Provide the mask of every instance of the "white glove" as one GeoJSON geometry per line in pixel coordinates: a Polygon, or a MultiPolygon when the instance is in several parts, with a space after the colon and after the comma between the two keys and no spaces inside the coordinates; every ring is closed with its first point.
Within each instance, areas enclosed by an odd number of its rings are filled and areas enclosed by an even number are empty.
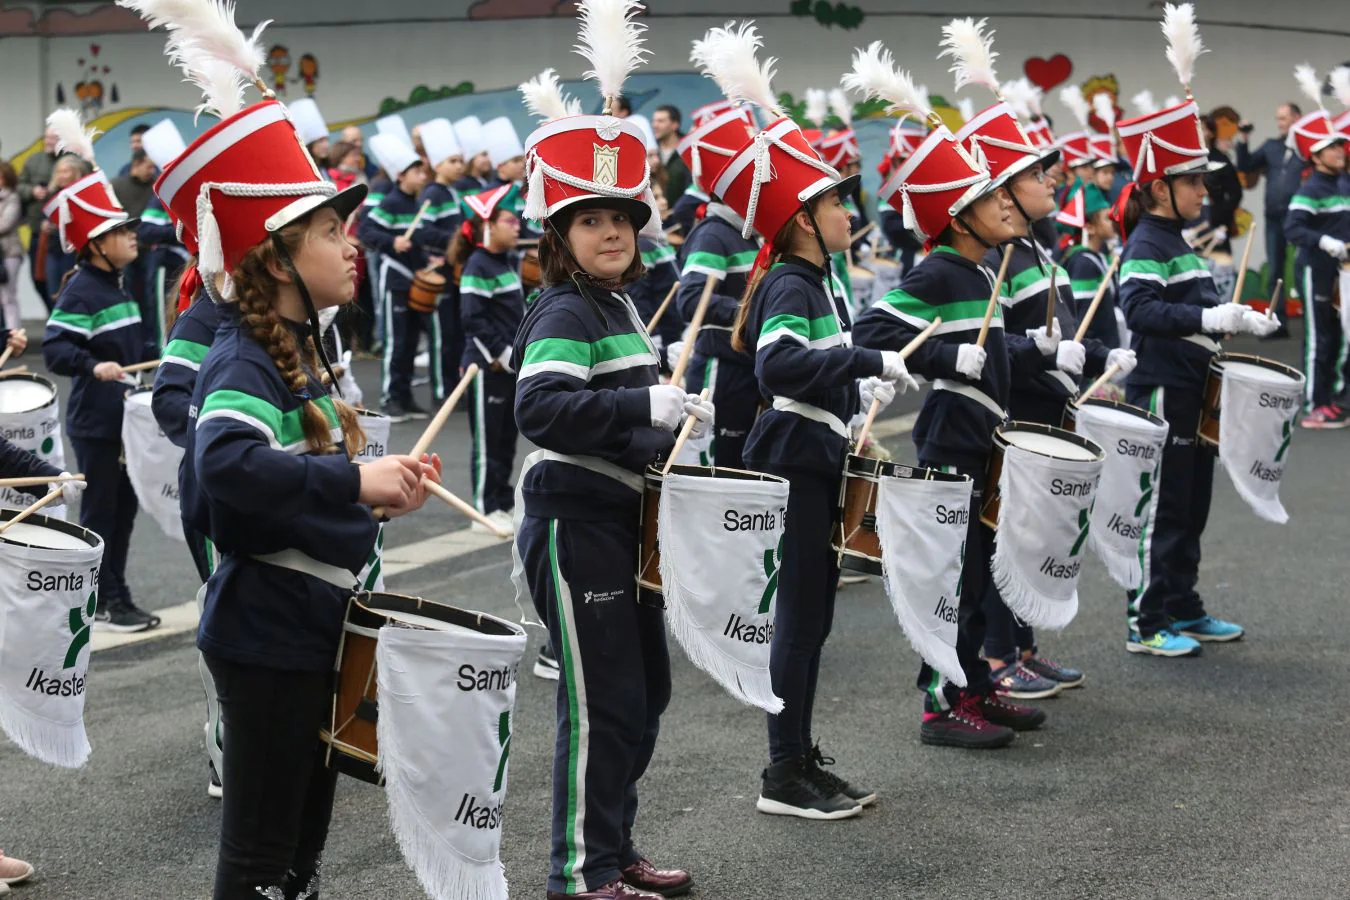
{"type": "Polygon", "coordinates": [[[683,389],[674,385],[655,385],[648,388],[652,427],[673,431],[680,425],[687,394],[683,389]]]}
{"type": "Polygon", "coordinates": [[[983,347],[973,344],[963,344],[958,346],[957,351],[956,369],[962,375],[971,380],[979,380],[987,358],[987,354],[983,347]]]}
{"type": "Polygon", "coordinates": [[[1242,329],[1243,317],[1248,308],[1241,304],[1229,302],[1202,311],[1202,331],[1217,334],[1231,334],[1236,333],[1242,329]]]}
{"type": "Polygon", "coordinates": [[[1079,342],[1067,340],[1060,342],[1056,351],[1056,367],[1067,374],[1078,376],[1082,374],[1086,358],[1086,351],[1084,345],[1079,342]]]}
{"type": "Polygon", "coordinates": [[[1106,362],[1108,368],[1114,365],[1119,366],[1119,372],[1113,377],[1112,381],[1117,382],[1123,381],[1125,377],[1136,368],[1137,361],[1135,352],[1129,349],[1121,348],[1111,350],[1108,354],[1106,362]]]}
{"type": "Polygon", "coordinates": [[[1242,330],[1260,337],[1271,334],[1281,326],[1278,317],[1272,316],[1268,317],[1251,309],[1246,309],[1242,321],[1242,330]]]}
{"type": "MultiPolygon", "coordinates": [[[[81,495],[88,485],[85,481],[72,481],[69,480],[61,482],[53,482],[51,486],[51,490],[57,489],[58,484],[62,494],[62,503],[69,505],[73,504],[81,495]]],[[[62,471],[61,476],[68,476],[72,473],[62,471]]]]}
{"type": "Polygon", "coordinates": [[[1329,255],[1339,260],[1343,260],[1347,259],[1347,245],[1345,241],[1335,238],[1330,235],[1323,235],[1319,238],[1318,247],[1329,255]]]}
{"type": "Polygon", "coordinates": [[[1046,328],[1042,327],[1035,328],[1027,331],[1026,336],[1033,339],[1040,353],[1045,356],[1055,354],[1062,341],[1062,334],[1057,320],[1055,320],[1048,334],[1046,328]]]}
{"type": "Polygon", "coordinates": [[[862,378],[858,382],[863,412],[869,411],[874,400],[880,401],[880,409],[886,408],[893,400],[896,395],[896,383],[877,377],[862,378]]]}
{"type": "Polygon", "coordinates": [[[883,367],[882,378],[891,381],[897,382],[899,392],[903,393],[909,390],[918,390],[919,386],[916,380],[908,372],[905,361],[899,352],[893,351],[881,351],[883,367]]]}
{"type": "Polygon", "coordinates": [[[684,399],[682,409],[685,414],[695,419],[695,423],[690,433],[690,437],[696,440],[706,436],[713,426],[715,415],[715,408],[711,400],[704,400],[699,395],[687,394],[684,399]]]}
{"type": "Polygon", "coordinates": [[[666,358],[671,369],[674,368],[683,352],[685,345],[684,340],[678,340],[671,343],[666,349],[666,358]]]}

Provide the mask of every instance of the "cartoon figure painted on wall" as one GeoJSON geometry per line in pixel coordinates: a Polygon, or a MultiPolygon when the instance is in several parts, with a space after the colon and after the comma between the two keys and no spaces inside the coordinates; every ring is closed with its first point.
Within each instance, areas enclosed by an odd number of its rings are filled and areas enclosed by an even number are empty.
{"type": "MultiPolygon", "coordinates": [[[[92,120],[102,113],[105,102],[119,103],[118,89],[115,83],[106,88],[103,78],[111,74],[112,69],[100,59],[102,47],[97,43],[89,45],[87,55],[76,59],[76,64],[83,72],[73,87],[75,101],[86,121],[92,120]]],[[[55,99],[59,106],[68,103],[64,83],[58,82],[55,91],[55,99]]]]}
{"type": "Polygon", "coordinates": [[[306,53],[300,57],[298,65],[299,79],[303,84],[306,95],[311,96],[316,92],[319,75],[319,64],[316,56],[311,53],[306,53]]]}
{"type": "Polygon", "coordinates": [[[268,52],[267,65],[273,76],[272,88],[278,96],[285,96],[287,79],[291,65],[290,50],[285,46],[278,44],[272,46],[268,52]]]}
{"type": "Polygon", "coordinates": [[[1094,111],[1089,115],[1089,122],[1094,129],[1099,132],[1104,132],[1108,130],[1106,124],[1096,115],[1093,98],[1099,93],[1105,93],[1109,94],[1117,119],[1125,117],[1118,103],[1120,90],[1118,78],[1113,74],[1108,73],[1104,75],[1092,75],[1082,83],[1082,94],[1094,111]]]}

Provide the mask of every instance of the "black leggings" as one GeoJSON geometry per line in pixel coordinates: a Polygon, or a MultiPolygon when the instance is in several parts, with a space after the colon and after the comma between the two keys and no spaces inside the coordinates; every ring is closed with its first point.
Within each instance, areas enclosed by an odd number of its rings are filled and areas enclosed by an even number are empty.
{"type": "Polygon", "coordinates": [[[207,654],[205,659],[216,684],[226,734],[222,780],[228,787],[224,795],[220,846],[213,900],[258,900],[259,896],[299,900],[317,900],[320,862],[332,812],[336,773],[325,766],[324,747],[318,736],[331,706],[332,673],[289,672],[239,664],[207,654]]]}

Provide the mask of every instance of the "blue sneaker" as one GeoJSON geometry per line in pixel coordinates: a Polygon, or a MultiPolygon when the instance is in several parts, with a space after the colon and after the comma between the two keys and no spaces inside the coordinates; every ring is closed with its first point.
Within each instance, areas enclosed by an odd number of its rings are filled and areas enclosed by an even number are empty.
{"type": "Polygon", "coordinates": [[[1244,632],[1242,626],[1208,615],[1192,620],[1173,620],[1171,628],[1177,633],[1200,641],[1223,642],[1237,640],[1243,636],[1244,632]]]}
{"type": "Polygon", "coordinates": [[[1202,652],[1199,642],[1190,637],[1179,635],[1169,630],[1161,630],[1145,640],[1139,633],[1131,631],[1128,636],[1126,648],[1128,652],[1168,657],[1196,656],[1202,652]]]}

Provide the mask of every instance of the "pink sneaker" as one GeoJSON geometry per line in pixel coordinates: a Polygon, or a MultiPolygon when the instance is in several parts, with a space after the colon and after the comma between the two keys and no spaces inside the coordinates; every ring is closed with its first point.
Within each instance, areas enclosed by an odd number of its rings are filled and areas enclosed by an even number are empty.
{"type": "Polygon", "coordinates": [[[0,850],[0,884],[10,885],[24,882],[32,876],[34,869],[32,865],[24,861],[6,856],[0,850]]]}

